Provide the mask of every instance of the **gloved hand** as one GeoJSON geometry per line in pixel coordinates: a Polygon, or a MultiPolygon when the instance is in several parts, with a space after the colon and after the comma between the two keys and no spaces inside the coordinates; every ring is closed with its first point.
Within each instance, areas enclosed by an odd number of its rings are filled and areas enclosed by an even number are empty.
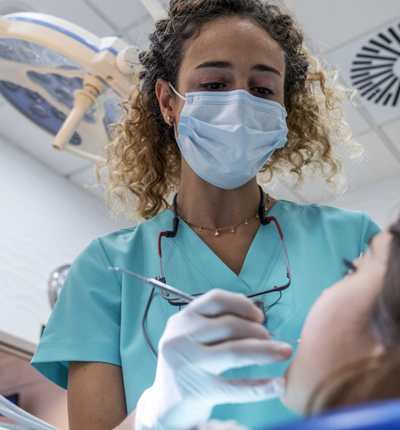
{"type": "Polygon", "coordinates": [[[155,380],[153,385],[142,394],[136,407],[135,430],[177,430],[190,428],[208,419],[215,405],[229,403],[241,403],[254,402],[274,398],[282,394],[284,390],[284,382],[283,378],[261,379],[230,379],[220,376],[225,370],[252,365],[261,365],[284,360],[290,357],[292,349],[288,344],[270,340],[267,330],[260,324],[265,316],[245,295],[215,289],[203,295],[189,304],[186,308],[169,318],[167,325],[158,345],[159,354],[155,380]]]}

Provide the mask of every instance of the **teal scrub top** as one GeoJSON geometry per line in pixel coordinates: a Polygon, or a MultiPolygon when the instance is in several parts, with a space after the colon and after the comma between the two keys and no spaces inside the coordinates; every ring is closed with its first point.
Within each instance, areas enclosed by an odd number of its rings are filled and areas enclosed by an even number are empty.
{"type": "MultiPolygon", "coordinates": [[[[106,256],[109,265],[124,268],[148,277],[160,275],[157,245],[160,231],[172,230],[173,211],[165,210],[153,218],[134,227],[117,231],[96,239],[76,258],[72,265],[31,364],[46,377],[63,388],[67,389],[68,361],[106,362],[122,367],[128,413],[134,409],[140,396],[154,381],[157,361],[145,340],[141,326],[144,310],[150,294],[150,287],[127,275],[105,269],[99,255],[99,250],[106,256]]],[[[284,235],[292,274],[291,286],[283,291],[281,300],[267,311],[267,328],[290,339],[298,339],[307,314],[322,291],[343,277],[346,271],[343,259],[353,260],[365,251],[368,241],[380,230],[367,213],[316,205],[301,205],[280,199],[271,209],[269,215],[277,217],[284,235]]],[[[186,223],[181,220],[176,238],[162,238],[163,268],[167,283],[189,293],[206,292],[216,287],[247,295],[287,283],[286,261],[280,236],[273,222],[260,227],[249,250],[239,276],[232,272],[208,247],[186,223]]],[[[233,419],[252,428],[260,428],[292,419],[296,416],[275,399],[256,403],[219,405],[214,408],[212,417],[223,420],[233,419]]],[[[155,349],[164,330],[168,318],[180,309],[171,305],[156,292],[152,300],[146,320],[147,333],[155,349]]],[[[285,362],[263,366],[251,366],[226,372],[224,376],[239,378],[281,376],[289,363],[285,362]]],[[[275,292],[261,297],[266,308],[279,298],[279,293],[275,292]]]]}

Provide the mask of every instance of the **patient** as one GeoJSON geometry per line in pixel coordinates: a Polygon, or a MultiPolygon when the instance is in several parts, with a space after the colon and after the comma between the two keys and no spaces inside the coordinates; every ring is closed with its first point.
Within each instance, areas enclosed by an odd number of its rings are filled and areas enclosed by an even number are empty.
{"type": "Polygon", "coordinates": [[[323,292],[310,311],[302,332],[302,340],[295,357],[286,372],[287,388],[285,395],[281,397],[282,402],[289,408],[300,414],[312,413],[334,407],[396,397],[400,396],[400,219],[390,228],[375,236],[371,242],[364,256],[349,264],[349,273],[345,278],[323,292]]]}
{"type": "MultiPolygon", "coordinates": [[[[400,397],[400,219],[390,228],[380,233],[373,238],[365,254],[360,258],[352,262],[348,262],[349,272],[344,279],[325,290],[313,306],[306,320],[297,352],[286,372],[287,388],[281,400],[288,408],[302,415],[310,414],[336,407],[383,399],[400,397]]],[[[234,422],[220,422],[213,420],[198,426],[197,430],[247,430],[234,422]]]]}

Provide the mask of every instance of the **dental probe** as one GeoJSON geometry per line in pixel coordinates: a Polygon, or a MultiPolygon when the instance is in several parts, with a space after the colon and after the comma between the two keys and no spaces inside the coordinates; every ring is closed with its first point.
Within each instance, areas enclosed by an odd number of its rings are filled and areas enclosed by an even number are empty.
{"type": "MultiPolygon", "coordinates": [[[[196,297],[186,293],[176,288],[159,281],[153,278],[148,278],[135,273],[128,270],[117,267],[108,266],[108,265],[100,251],[99,253],[102,261],[104,265],[108,270],[121,272],[133,277],[160,290],[186,300],[189,301],[193,301],[196,297]]],[[[291,344],[295,345],[300,343],[300,339],[296,340],[291,340],[279,335],[272,332],[267,329],[268,332],[271,336],[291,344]]]]}
{"type": "Polygon", "coordinates": [[[102,254],[99,252],[101,258],[104,265],[108,270],[121,272],[133,277],[158,289],[167,293],[186,300],[191,302],[195,297],[175,288],[157,280],[153,278],[148,278],[135,273],[128,270],[117,267],[108,266],[102,254]]]}

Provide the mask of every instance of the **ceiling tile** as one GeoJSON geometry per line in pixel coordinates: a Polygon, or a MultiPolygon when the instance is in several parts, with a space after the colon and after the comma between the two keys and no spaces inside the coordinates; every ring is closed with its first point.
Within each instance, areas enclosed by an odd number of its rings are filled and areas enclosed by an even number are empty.
{"type": "Polygon", "coordinates": [[[350,125],[352,129],[354,134],[357,135],[367,132],[371,127],[371,126],[363,116],[362,113],[362,109],[353,105],[352,103],[348,102],[345,106],[345,115],[344,120],[350,125]]]}
{"type": "Polygon", "coordinates": [[[377,182],[384,181],[391,178],[399,176],[400,172],[400,163],[396,161],[392,154],[387,148],[383,142],[374,131],[371,131],[359,136],[359,141],[364,145],[365,151],[361,159],[354,162],[350,160],[344,162],[344,168],[347,174],[349,188],[353,189],[377,182]]]}
{"type": "Polygon", "coordinates": [[[400,150],[400,120],[396,120],[382,127],[383,130],[396,147],[400,150]]]}
{"type": "MultiPolygon", "coordinates": [[[[72,183],[85,190],[85,192],[101,201],[104,205],[104,210],[107,211],[105,204],[105,193],[101,186],[93,188],[86,187],[93,185],[97,183],[97,177],[94,171],[93,165],[82,169],[73,174],[69,175],[68,178],[72,183]]],[[[119,228],[127,228],[132,226],[136,224],[133,218],[128,219],[130,220],[125,219],[123,215],[117,216],[114,220],[119,228]]],[[[109,216],[112,216],[110,212],[108,212],[109,216]]]]}
{"type": "Polygon", "coordinates": [[[68,174],[68,179],[73,183],[83,189],[88,193],[99,199],[100,201],[104,202],[105,198],[103,189],[99,186],[92,189],[87,188],[86,186],[90,186],[97,183],[97,178],[94,171],[94,165],[89,165],[85,167],[69,175],[68,174]]]}
{"type": "Polygon", "coordinates": [[[285,181],[283,180],[285,185],[277,192],[278,197],[293,201],[302,204],[323,204],[332,199],[335,194],[322,178],[311,181],[305,174],[304,176],[304,180],[299,188],[292,188],[291,183],[292,185],[294,177],[290,177],[285,181]]]}
{"type": "Polygon", "coordinates": [[[363,210],[369,213],[374,221],[382,228],[385,228],[399,218],[400,208],[400,198],[398,190],[400,189],[400,172],[399,176],[383,182],[379,182],[355,189],[349,189],[342,197],[333,199],[327,204],[337,207],[360,211],[363,210]]]}
{"type": "Polygon", "coordinates": [[[263,187],[265,191],[269,193],[273,197],[277,199],[284,200],[292,201],[300,204],[309,203],[303,199],[296,190],[292,189],[286,182],[283,178],[279,178],[273,186],[269,186],[268,184],[263,187]]]}
{"type": "Polygon", "coordinates": [[[305,34],[306,42],[314,44],[320,49],[327,51],[333,49],[331,33],[333,33],[338,23],[338,18],[335,13],[330,7],[326,1],[304,0],[286,0],[286,2],[289,7],[301,24],[305,34]]]}
{"type": "Polygon", "coordinates": [[[108,0],[85,0],[88,5],[92,5],[95,10],[100,10],[118,28],[123,29],[145,17],[149,16],[147,10],[140,0],[118,0],[116,3],[108,0]]]}
{"type": "MultiPolygon", "coordinates": [[[[99,37],[113,36],[115,33],[115,29],[109,25],[103,20],[87,5],[81,0],[70,0],[66,1],[62,0],[54,0],[50,1],[46,0],[26,0],[27,10],[52,15],[69,21],[93,33],[99,37]]],[[[0,0],[0,14],[3,6],[7,12],[13,2],[9,0],[0,0]]],[[[21,3],[23,6],[23,1],[15,3],[21,3]]],[[[109,2],[111,4],[115,5],[115,3],[109,2]]]]}
{"type": "Polygon", "coordinates": [[[77,170],[89,165],[88,161],[65,152],[59,152],[53,149],[51,145],[53,136],[40,128],[27,119],[13,107],[7,103],[7,104],[0,106],[0,135],[10,142],[15,144],[31,155],[62,175],[66,175],[77,170]]]}
{"type": "MultiPolygon", "coordinates": [[[[343,170],[347,178],[347,187],[350,192],[365,186],[393,178],[400,177],[400,163],[397,162],[375,132],[371,131],[358,136],[358,140],[364,145],[365,150],[361,159],[357,160],[351,160],[342,156],[343,170]]],[[[333,204],[340,197],[340,193],[335,192],[332,188],[326,185],[323,179],[312,181],[306,177],[299,189],[292,189],[289,184],[294,180],[290,177],[286,179],[279,179],[276,186],[271,191],[271,195],[277,198],[290,200],[302,203],[333,204]]],[[[396,125],[393,123],[391,132],[400,134],[400,121],[396,125]]]]}
{"type": "Polygon", "coordinates": [[[128,40],[134,45],[138,47],[140,51],[148,49],[149,42],[148,38],[150,33],[154,31],[154,22],[151,17],[147,17],[149,18],[143,19],[136,23],[126,32],[128,40]]]}
{"type": "Polygon", "coordinates": [[[326,52],[338,47],[352,39],[357,37],[392,20],[397,16],[400,16],[399,4],[398,0],[382,0],[378,1],[354,0],[327,0],[323,1],[307,0],[286,0],[287,5],[291,8],[302,25],[308,38],[315,42],[316,46],[326,52]]]}
{"type": "Polygon", "coordinates": [[[329,25],[326,25],[328,35],[327,38],[328,44],[337,47],[341,44],[346,43],[350,40],[372,31],[400,16],[399,0],[375,0],[371,1],[361,0],[325,0],[335,15],[339,25],[335,28],[329,20],[329,25]]]}

